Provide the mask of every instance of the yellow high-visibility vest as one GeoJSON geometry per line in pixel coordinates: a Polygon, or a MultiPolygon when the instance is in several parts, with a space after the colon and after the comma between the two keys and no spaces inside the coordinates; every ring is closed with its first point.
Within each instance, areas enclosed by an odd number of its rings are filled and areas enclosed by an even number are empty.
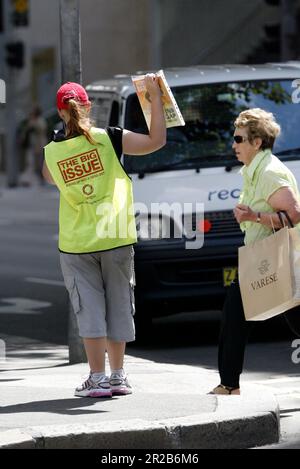
{"type": "Polygon", "coordinates": [[[137,241],[131,180],[124,170],[115,152],[110,139],[105,130],[92,128],[91,135],[98,144],[90,144],[84,135],[62,141],[49,143],[45,148],[45,160],[50,173],[60,192],[59,225],[59,249],[64,252],[71,253],[87,253],[111,249],[132,244],[137,241]]]}

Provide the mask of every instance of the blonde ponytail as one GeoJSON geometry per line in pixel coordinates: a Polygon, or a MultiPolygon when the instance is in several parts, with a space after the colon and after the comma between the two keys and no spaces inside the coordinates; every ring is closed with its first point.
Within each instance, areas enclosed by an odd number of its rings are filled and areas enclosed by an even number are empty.
{"type": "Polygon", "coordinates": [[[89,142],[94,145],[98,143],[93,139],[93,138],[90,132],[92,125],[89,115],[89,108],[76,102],[73,98],[68,101],[69,106],[68,110],[70,118],[66,125],[66,138],[80,135],[84,135],[89,142]]]}

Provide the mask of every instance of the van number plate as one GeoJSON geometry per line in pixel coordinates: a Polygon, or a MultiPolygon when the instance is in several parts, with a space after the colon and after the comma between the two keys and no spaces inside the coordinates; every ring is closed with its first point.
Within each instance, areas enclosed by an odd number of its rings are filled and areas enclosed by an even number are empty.
{"type": "Polygon", "coordinates": [[[223,268],[223,283],[225,287],[226,287],[230,286],[233,281],[237,278],[238,268],[236,267],[225,267],[227,268],[223,268]]]}

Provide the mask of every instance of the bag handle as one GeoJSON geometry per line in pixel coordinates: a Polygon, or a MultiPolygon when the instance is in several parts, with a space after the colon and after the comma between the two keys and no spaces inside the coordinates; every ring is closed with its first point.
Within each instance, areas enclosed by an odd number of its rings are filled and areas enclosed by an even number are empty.
{"type": "Polygon", "coordinates": [[[288,222],[288,226],[289,228],[293,228],[294,226],[289,216],[286,211],[278,211],[277,214],[279,218],[280,222],[283,228],[284,227],[286,226],[283,215],[284,215],[286,219],[288,222]]]}
{"type": "Polygon", "coordinates": [[[272,229],[274,235],[276,231],[274,225],[273,220],[271,214],[270,215],[270,220],[272,228],[272,229]]]}

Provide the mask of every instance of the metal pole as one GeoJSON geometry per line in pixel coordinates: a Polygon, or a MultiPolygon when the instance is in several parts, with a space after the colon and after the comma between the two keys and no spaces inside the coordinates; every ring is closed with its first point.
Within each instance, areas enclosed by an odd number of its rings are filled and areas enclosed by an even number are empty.
{"type": "MultiPolygon", "coordinates": [[[[6,88],[6,105],[5,132],[6,136],[5,141],[5,163],[7,182],[7,187],[13,187],[17,186],[18,180],[18,173],[19,169],[17,148],[16,147],[16,128],[17,124],[16,119],[16,72],[13,68],[9,68],[4,62],[6,88]]],[[[11,1],[7,0],[3,2],[4,24],[4,45],[14,41],[14,32],[11,18],[12,14],[11,1]]]]}
{"type": "Polygon", "coordinates": [[[81,60],[81,40],[80,23],[79,4],[79,0],[60,0],[60,23],[61,45],[61,66],[62,82],[71,81],[81,83],[82,79],[81,60]]]}
{"type": "MultiPolygon", "coordinates": [[[[82,79],[81,66],[81,44],[80,23],[79,0],[60,0],[60,23],[61,45],[61,69],[62,83],[69,81],[80,83],[82,79]]],[[[69,348],[69,361],[71,364],[85,362],[87,361],[82,341],[79,336],[78,328],[75,315],[71,309],[70,304],[69,313],[68,338],[69,348]]]]}

